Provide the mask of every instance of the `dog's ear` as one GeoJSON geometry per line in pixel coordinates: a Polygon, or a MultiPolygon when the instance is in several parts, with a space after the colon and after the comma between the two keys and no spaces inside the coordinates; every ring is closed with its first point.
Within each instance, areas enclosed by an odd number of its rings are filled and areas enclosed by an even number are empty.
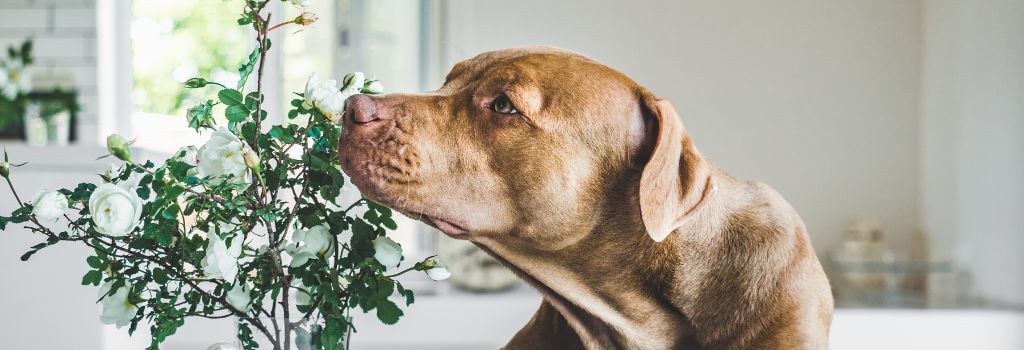
{"type": "Polygon", "coordinates": [[[714,189],[715,185],[708,164],[693,144],[671,102],[666,99],[659,99],[645,90],[641,95],[641,105],[647,135],[645,145],[650,148],[649,156],[641,176],[639,192],[639,198],[643,223],[647,232],[653,240],[660,242],[681,225],[714,189]]]}

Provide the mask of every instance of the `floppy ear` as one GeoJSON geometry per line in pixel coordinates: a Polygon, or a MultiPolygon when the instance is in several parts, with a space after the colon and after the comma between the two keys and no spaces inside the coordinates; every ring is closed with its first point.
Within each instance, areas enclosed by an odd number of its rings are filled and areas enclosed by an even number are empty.
{"type": "Polygon", "coordinates": [[[643,223],[647,232],[652,239],[659,242],[665,239],[672,231],[681,226],[689,216],[715,188],[708,164],[693,144],[671,102],[666,99],[658,99],[645,91],[640,97],[649,140],[654,138],[652,151],[641,175],[639,198],[643,223]]]}

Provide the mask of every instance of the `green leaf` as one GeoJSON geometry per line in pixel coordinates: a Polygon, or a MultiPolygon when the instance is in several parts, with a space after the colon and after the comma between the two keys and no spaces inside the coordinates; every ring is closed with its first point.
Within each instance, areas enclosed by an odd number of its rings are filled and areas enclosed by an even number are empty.
{"type": "Polygon", "coordinates": [[[229,121],[234,122],[239,122],[243,121],[247,118],[249,113],[244,106],[240,105],[229,105],[225,111],[225,116],[229,121]]]}
{"type": "Polygon", "coordinates": [[[387,228],[391,230],[395,230],[397,229],[397,225],[395,221],[391,218],[384,218],[381,220],[381,224],[387,228]]]}
{"type": "Polygon", "coordinates": [[[102,269],[106,267],[99,257],[95,256],[90,256],[86,259],[89,266],[95,269],[102,269]]]}
{"type": "Polygon", "coordinates": [[[388,325],[392,325],[396,323],[403,314],[402,310],[394,303],[389,300],[385,299],[377,306],[376,311],[377,316],[379,320],[383,323],[388,325]]]}
{"type": "Polygon", "coordinates": [[[254,110],[255,109],[257,104],[260,100],[259,95],[257,92],[251,92],[245,96],[245,100],[244,104],[246,108],[250,110],[254,110]]]}
{"type": "Polygon", "coordinates": [[[283,127],[279,125],[274,125],[271,129],[268,134],[273,138],[279,140],[284,143],[289,144],[294,143],[295,141],[293,134],[290,130],[283,127]]]}
{"type": "Polygon", "coordinates": [[[97,270],[89,270],[83,277],[81,283],[83,285],[91,285],[98,286],[102,280],[102,275],[101,271],[97,270]]]}
{"type": "Polygon", "coordinates": [[[153,271],[152,275],[154,282],[158,283],[159,284],[164,284],[168,282],[169,278],[166,270],[165,270],[161,268],[155,268],[153,271]]]}
{"type": "Polygon", "coordinates": [[[220,101],[226,105],[230,106],[243,105],[244,102],[242,94],[238,90],[232,89],[223,89],[218,92],[218,97],[220,101]]]}
{"type": "Polygon", "coordinates": [[[20,259],[22,261],[26,261],[30,259],[32,255],[39,251],[37,250],[30,250],[21,256],[20,259]]]}
{"type": "MultiPolygon", "coordinates": [[[[237,85],[237,89],[242,89],[246,82],[248,77],[253,71],[260,56],[259,46],[252,51],[248,57],[247,61],[241,65],[239,69],[240,77],[237,85]]],[[[239,23],[241,24],[241,19],[239,23]]]]}
{"type": "Polygon", "coordinates": [[[189,127],[197,130],[201,128],[212,128],[215,124],[212,115],[212,108],[214,104],[214,100],[207,100],[207,101],[199,104],[189,109],[186,114],[187,120],[188,118],[189,127]]]}

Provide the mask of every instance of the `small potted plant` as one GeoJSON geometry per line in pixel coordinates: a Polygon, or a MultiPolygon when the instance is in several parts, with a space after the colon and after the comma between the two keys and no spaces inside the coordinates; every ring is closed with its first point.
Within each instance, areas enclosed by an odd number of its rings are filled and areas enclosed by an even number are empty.
{"type": "Polygon", "coordinates": [[[32,39],[27,39],[19,47],[12,46],[7,49],[7,57],[0,59],[0,137],[9,138],[19,138],[23,137],[22,121],[28,104],[31,87],[30,67],[33,62],[32,51],[32,39]]]}
{"type": "Polygon", "coordinates": [[[28,144],[38,146],[53,145],[64,146],[71,140],[71,126],[74,113],[78,111],[77,93],[56,89],[49,91],[33,91],[31,69],[34,59],[32,55],[33,41],[27,38],[21,45],[8,47],[6,59],[0,59],[0,137],[17,139],[23,137],[28,144]]]}

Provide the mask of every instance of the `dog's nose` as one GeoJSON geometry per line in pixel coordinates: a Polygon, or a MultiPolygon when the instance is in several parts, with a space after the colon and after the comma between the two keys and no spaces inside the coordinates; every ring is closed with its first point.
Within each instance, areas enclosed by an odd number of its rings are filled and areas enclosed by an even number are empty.
{"type": "Polygon", "coordinates": [[[362,125],[371,123],[380,119],[376,102],[371,97],[361,94],[351,96],[347,99],[346,104],[345,117],[346,121],[354,125],[362,125]]]}

